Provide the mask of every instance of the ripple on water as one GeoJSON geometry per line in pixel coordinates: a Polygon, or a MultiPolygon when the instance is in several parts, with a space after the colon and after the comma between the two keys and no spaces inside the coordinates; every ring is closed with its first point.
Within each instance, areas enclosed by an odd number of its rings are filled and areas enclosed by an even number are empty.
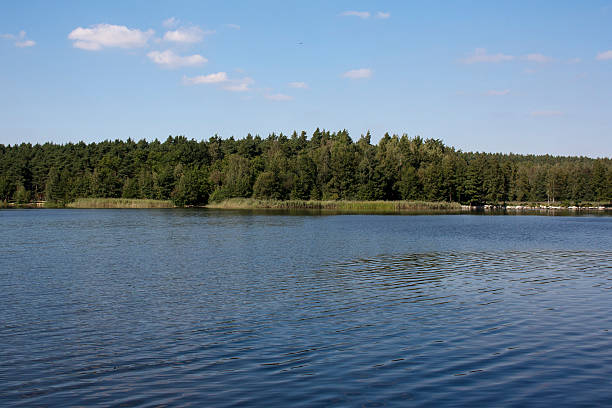
{"type": "MultiPolygon", "coordinates": [[[[50,221],[46,248],[22,245],[37,228],[15,229],[16,242],[0,249],[0,281],[4,295],[0,301],[0,392],[6,405],[115,405],[302,406],[335,405],[353,406],[414,405],[598,405],[612,401],[612,315],[612,252],[604,246],[590,249],[572,247],[574,220],[564,229],[555,224],[555,229],[569,235],[567,244],[525,249],[518,242],[499,249],[460,245],[462,224],[482,221],[462,218],[443,219],[445,223],[456,223],[456,237],[433,250],[414,250],[412,241],[401,251],[394,246],[398,234],[428,231],[428,219],[381,218],[378,223],[390,222],[384,232],[369,231],[394,250],[378,255],[362,231],[355,237],[351,221],[364,218],[336,217],[325,218],[256,216],[204,219],[193,214],[179,220],[169,213],[154,213],[147,229],[136,218],[122,223],[105,213],[101,217],[74,223],[56,216],[50,221]],[[339,238],[317,247],[318,255],[313,257],[298,237],[314,235],[324,225],[328,234],[350,235],[344,247],[339,238]],[[58,231],[66,234],[59,243],[49,239],[58,231]],[[359,237],[367,242],[351,253],[351,245],[359,245],[359,237]],[[345,250],[324,257],[329,248],[345,250]],[[90,246],[79,247],[85,236],[90,246]]],[[[523,234],[530,237],[548,221],[538,221],[523,234]]],[[[490,227],[512,229],[513,218],[490,227]]],[[[140,211],[127,217],[144,217],[140,211]]]]}

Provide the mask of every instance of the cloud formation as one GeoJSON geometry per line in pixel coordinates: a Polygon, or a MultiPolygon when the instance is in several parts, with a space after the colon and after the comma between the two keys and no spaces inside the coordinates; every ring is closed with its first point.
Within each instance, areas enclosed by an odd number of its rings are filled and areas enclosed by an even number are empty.
{"type": "Polygon", "coordinates": [[[524,60],[532,62],[541,63],[545,63],[552,62],[553,58],[537,53],[532,53],[524,56],[523,57],[524,60]]]}
{"type": "Polygon", "coordinates": [[[189,84],[212,84],[226,82],[228,79],[226,72],[212,73],[214,74],[202,75],[198,76],[189,78],[188,76],[183,78],[184,83],[189,84]]]}
{"type": "MultiPolygon", "coordinates": [[[[367,19],[371,17],[372,13],[368,11],[354,11],[350,10],[352,11],[345,11],[339,14],[342,16],[349,16],[358,17],[362,19],[367,19]]],[[[391,14],[390,12],[385,12],[379,11],[374,14],[375,18],[380,19],[386,19],[390,18],[391,14]]]]}
{"type": "Polygon", "coordinates": [[[304,82],[291,82],[287,85],[292,88],[304,89],[308,88],[308,85],[304,82]]]}
{"type": "Polygon", "coordinates": [[[344,73],[342,76],[346,78],[353,79],[362,79],[371,77],[372,73],[372,70],[368,68],[362,68],[360,69],[356,69],[350,70],[344,73]]]}
{"type": "Polygon", "coordinates": [[[26,39],[26,32],[22,30],[21,30],[18,35],[8,34],[0,34],[0,38],[6,39],[15,40],[14,45],[19,48],[31,47],[37,44],[36,43],[36,42],[32,40],[26,39]]]}
{"type": "Polygon", "coordinates": [[[144,47],[155,32],[150,29],[146,31],[142,31],[138,29],[131,29],[125,26],[107,24],[103,23],[92,26],[88,28],[79,27],[73,30],[67,37],[73,41],[73,46],[80,49],[92,51],[100,50],[103,48],[110,48],[114,47],[126,49],[144,47]]]}
{"type": "Polygon", "coordinates": [[[345,11],[341,13],[341,16],[353,16],[358,17],[364,19],[366,19],[370,17],[371,13],[367,11],[345,11]]]}
{"type": "Polygon", "coordinates": [[[465,58],[460,61],[466,64],[481,63],[497,63],[501,62],[514,60],[516,58],[514,56],[502,54],[503,53],[491,54],[487,53],[486,49],[482,48],[477,48],[472,54],[465,58]]]}
{"type": "Polygon", "coordinates": [[[194,43],[201,42],[205,35],[214,33],[214,31],[205,31],[200,28],[196,26],[190,27],[182,27],[172,31],[168,31],[163,35],[163,40],[172,42],[181,43],[194,43]]]}
{"type": "Polygon", "coordinates": [[[485,48],[476,48],[473,53],[462,59],[460,61],[465,64],[484,63],[498,63],[508,61],[512,61],[520,58],[520,60],[537,63],[546,63],[553,62],[554,58],[538,53],[531,53],[519,57],[512,55],[508,55],[501,53],[489,54],[485,48]]]}
{"type": "Polygon", "coordinates": [[[15,46],[20,48],[29,47],[36,45],[36,42],[32,40],[25,40],[23,41],[19,41],[15,42],[15,46]]]}
{"type": "Polygon", "coordinates": [[[166,28],[172,28],[176,27],[179,23],[179,21],[178,19],[174,17],[171,17],[163,21],[162,25],[166,28]]]}
{"type": "Polygon", "coordinates": [[[147,55],[153,62],[163,67],[168,68],[174,68],[190,66],[198,66],[203,64],[207,62],[206,58],[198,54],[187,56],[180,56],[176,54],[171,50],[167,50],[162,52],[158,51],[150,51],[147,55]]]}
{"type": "Polygon", "coordinates": [[[224,90],[236,92],[242,92],[250,90],[249,86],[255,82],[252,79],[248,77],[237,79],[230,79],[225,71],[211,74],[198,76],[194,77],[183,77],[183,83],[187,85],[212,84],[220,84],[224,90]]]}
{"type": "Polygon", "coordinates": [[[597,54],[596,59],[597,60],[608,60],[612,59],[612,50],[608,50],[608,51],[601,52],[597,54]]]}
{"type": "Polygon", "coordinates": [[[248,77],[244,77],[244,78],[232,80],[228,80],[226,85],[223,86],[223,89],[234,92],[241,92],[250,91],[249,86],[253,84],[254,80],[248,77]]]}
{"type": "Polygon", "coordinates": [[[226,27],[231,28],[236,30],[240,30],[241,28],[241,26],[237,24],[226,24],[226,27]]]}
{"type": "Polygon", "coordinates": [[[269,94],[265,95],[265,98],[270,100],[277,101],[289,101],[293,99],[291,96],[279,93],[275,94],[269,94]]]}
{"type": "Polygon", "coordinates": [[[490,90],[486,92],[487,95],[494,96],[504,96],[509,94],[510,92],[509,88],[504,90],[490,90]]]}

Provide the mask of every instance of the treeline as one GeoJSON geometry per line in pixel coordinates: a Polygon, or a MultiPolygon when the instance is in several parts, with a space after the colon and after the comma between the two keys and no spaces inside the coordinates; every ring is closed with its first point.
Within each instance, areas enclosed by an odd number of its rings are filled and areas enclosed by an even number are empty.
{"type": "Polygon", "coordinates": [[[452,201],[474,204],[499,204],[510,201],[527,202],[551,201],[572,204],[612,200],[612,160],[581,157],[563,157],[507,154],[465,153],[445,145],[439,140],[386,134],[376,145],[372,144],[369,132],[354,142],[346,130],[334,132],[317,129],[309,139],[305,132],[289,136],[272,134],[265,138],[249,135],[242,139],[213,137],[206,141],[190,140],[183,136],[169,137],[165,142],[127,139],[94,143],[0,145],[0,201],[26,202],[43,200],[62,203],[85,197],[171,199],[178,205],[194,205],[235,197],[312,200],[407,200],[452,201]]]}

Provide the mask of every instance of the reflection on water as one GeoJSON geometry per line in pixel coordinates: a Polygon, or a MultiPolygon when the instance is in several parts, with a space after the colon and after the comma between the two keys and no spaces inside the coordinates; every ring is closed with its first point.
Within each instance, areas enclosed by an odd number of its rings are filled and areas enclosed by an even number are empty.
{"type": "Polygon", "coordinates": [[[602,405],[612,400],[612,316],[612,217],[357,216],[293,216],[196,211],[0,211],[0,228],[9,238],[0,249],[0,392],[6,405],[100,405],[287,406],[524,405],[549,406],[602,405]]]}

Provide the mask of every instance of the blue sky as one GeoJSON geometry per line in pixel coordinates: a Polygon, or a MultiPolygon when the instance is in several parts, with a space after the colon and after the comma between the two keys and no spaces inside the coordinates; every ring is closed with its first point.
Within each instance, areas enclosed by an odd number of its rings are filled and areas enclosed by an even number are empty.
{"type": "Polygon", "coordinates": [[[374,142],[387,132],[439,139],[462,150],[612,157],[612,1],[413,2],[401,1],[241,1],[210,2],[200,1],[104,1],[7,1],[0,3],[0,143],[94,141],[109,139],[164,139],[169,135],[182,135],[199,140],[218,134],[223,137],[305,130],[310,133],[317,127],[333,130],[348,128],[354,140],[370,129],[374,142]]]}

